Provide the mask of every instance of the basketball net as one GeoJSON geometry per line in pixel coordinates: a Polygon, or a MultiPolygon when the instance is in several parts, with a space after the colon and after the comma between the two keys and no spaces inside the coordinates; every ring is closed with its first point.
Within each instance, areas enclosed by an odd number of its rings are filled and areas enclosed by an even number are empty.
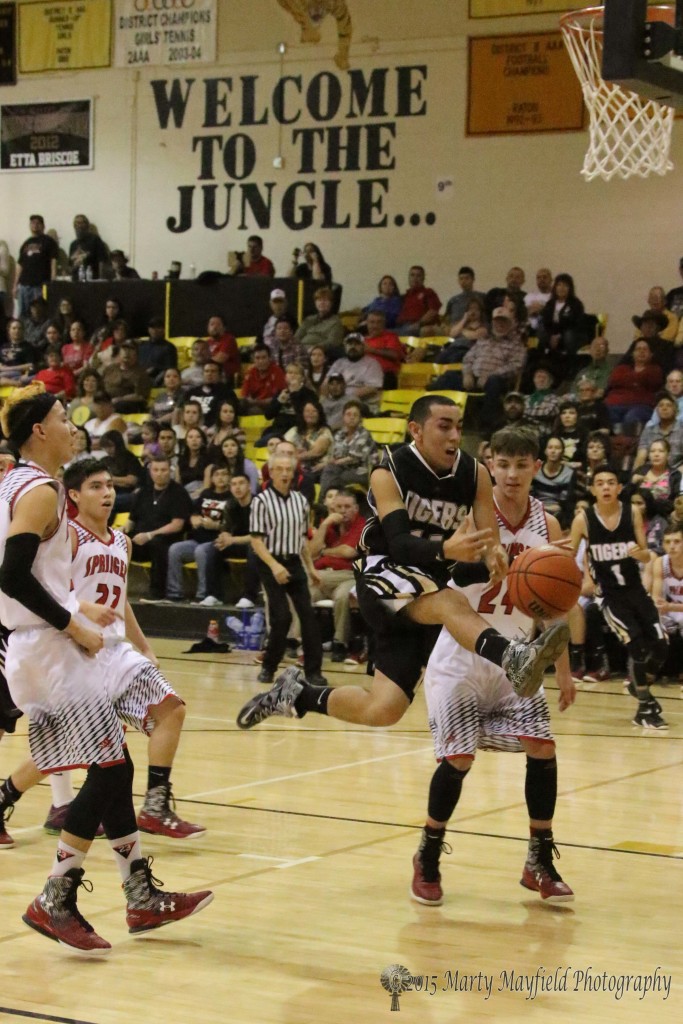
{"type": "Polygon", "coordinates": [[[607,181],[616,176],[625,179],[635,176],[644,178],[653,173],[663,175],[674,168],[669,156],[675,109],[644,98],[602,78],[603,20],[604,6],[569,12],[561,17],[560,22],[565,44],[582,87],[584,101],[589,112],[589,143],[581,173],[588,182],[599,176],[607,181]]]}

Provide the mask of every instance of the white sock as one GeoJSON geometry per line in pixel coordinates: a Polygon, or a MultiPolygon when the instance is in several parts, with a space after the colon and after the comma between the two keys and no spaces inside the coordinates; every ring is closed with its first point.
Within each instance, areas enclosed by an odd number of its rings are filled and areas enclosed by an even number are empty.
{"type": "Polygon", "coordinates": [[[124,882],[128,879],[131,873],[131,863],[142,858],[140,838],[140,833],[137,831],[131,834],[109,841],[115,856],[116,863],[120,873],[121,877],[124,882]]]}
{"type": "Polygon", "coordinates": [[[52,805],[57,808],[68,804],[74,799],[71,771],[66,771],[50,774],[50,782],[52,793],[52,805]]]}
{"type": "Polygon", "coordinates": [[[62,876],[72,869],[81,867],[86,855],[85,853],[72,847],[65,843],[60,839],[57,845],[56,857],[50,873],[51,876],[62,876]]]}

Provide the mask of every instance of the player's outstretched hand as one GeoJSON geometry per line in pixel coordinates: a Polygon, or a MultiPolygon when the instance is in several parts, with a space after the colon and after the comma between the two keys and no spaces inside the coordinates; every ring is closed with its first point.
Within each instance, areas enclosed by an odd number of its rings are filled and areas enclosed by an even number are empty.
{"type": "Polygon", "coordinates": [[[508,558],[505,549],[500,545],[495,545],[486,552],[485,562],[490,574],[490,578],[491,582],[496,583],[501,581],[506,577],[508,570],[508,558]]]}
{"type": "Polygon", "coordinates": [[[101,627],[105,627],[110,625],[116,621],[117,617],[116,613],[111,609],[105,606],[85,601],[79,602],[79,612],[95,624],[101,627]]]}
{"type": "Polygon", "coordinates": [[[468,521],[466,520],[460,524],[455,532],[443,543],[443,556],[450,561],[456,561],[475,562],[484,556],[492,538],[492,531],[488,529],[470,531],[468,521]]]}
{"type": "Polygon", "coordinates": [[[103,647],[103,635],[82,625],[72,616],[70,622],[65,631],[78,646],[87,654],[94,657],[103,647]]]}

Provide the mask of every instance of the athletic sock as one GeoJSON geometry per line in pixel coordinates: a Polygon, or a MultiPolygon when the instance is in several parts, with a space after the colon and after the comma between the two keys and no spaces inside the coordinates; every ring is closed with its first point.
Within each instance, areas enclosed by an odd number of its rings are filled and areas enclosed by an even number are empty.
{"type": "Polygon", "coordinates": [[[329,686],[325,687],[313,686],[309,684],[304,684],[302,693],[297,698],[294,703],[295,710],[300,718],[304,716],[308,711],[327,715],[327,708],[329,697],[334,688],[329,686]]]}
{"type": "Polygon", "coordinates": [[[116,863],[120,873],[123,883],[130,877],[131,871],[131,864],[142,858],[140,835],[138,831],[125,836],[109,841],[115,856],[116,863]]]}
{"type": "Polygon", "coordinates": [[[77,869],[81,867],[86,855],[85,853],[70,846],[60,839],[57,845],[56,857],[50,872],[50,876],[62,876],[72,869],[77,869]]]}
{"type": "Polygon", "coordinates": [[[49,774],[52,793],[52,805],[57,808],[65,805],[71,803],[74,798],[71,773],[70,771],[49,774]]]}
{"type": "Polygon", "coordinates": [[[24,794],[15,787],[10,776],[0,786],[0,808],[13,806],[21,797],[24,794]]]}
{"type": "Polygon", "coordinates": [[[171,767],[165,767],[149,765],[148,770],[148,791],[162,785],[166,785],[170,782],[171,767]]]}
{"type": "Polygon", "coordinates": [[[503,636],[495,629],[490,627],[483,631],[477,638],[475,642],[475,653],[500,667],[502,666],[502,660],[505,652],[511,641],[503,636]]]}

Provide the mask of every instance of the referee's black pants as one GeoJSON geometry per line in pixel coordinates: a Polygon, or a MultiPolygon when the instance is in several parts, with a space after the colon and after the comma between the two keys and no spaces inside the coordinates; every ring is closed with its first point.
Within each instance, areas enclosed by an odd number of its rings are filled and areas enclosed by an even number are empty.
{"type": "Polygon", "coordinates": [[[276,581],[269,567],[262,560],[258,559],[258,571],[268,602],[270,630],[264,654],[263,669],[274,674],[285,653],[287,636],[292,619],[287,597],[291,599],[300,621],[304,656],[304,672],[307,677],[320,674],[322,663],[322,645],[316,618],[312,606],[307,577],[300,557],[276,559],[289,571],[290,579],[283,585],[276,581]]]}

